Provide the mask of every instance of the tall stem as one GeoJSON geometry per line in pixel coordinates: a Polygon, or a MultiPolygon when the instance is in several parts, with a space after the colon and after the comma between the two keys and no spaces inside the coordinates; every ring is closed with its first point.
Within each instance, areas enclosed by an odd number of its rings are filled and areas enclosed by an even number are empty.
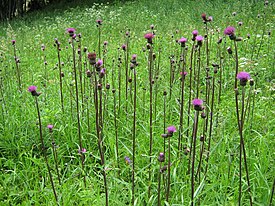
{"type": "Polygon", "coordinates": [[[178,156],[180,156],[182,149],[182,143],[183,127],[183,115],[184,99],[184,93],[185,77],[185,73],[184,75],[185,67],[185,60],[184,47],[182,47],[181,50],[182,66],[181,74],[182,72],[181,79],[181,96],[180,113],[180,124],[179,129],[178,146],[178,156]]]}
{"type": "Polygon", "coordinates": [[[60,97],[61,105],[62,113],[64,113],[64,104],[63,91],[62,76],[61,64],[60,49],[60,44],[56,38],[56,45],[57,49],[58,61],[59,75],[59,79],[60,93],[60,97]]]}
{"type": "Polygon", "coordinates": [[[152,45],[150,45],[149,56],[149,75],[150,93],[150,118],[149,122],[150,132],[150,140],[149,157],[149,177],[148,194],[148,198],[150,198],[151,194],[151,185],[152,173],[151,169],[152,157],[153,137],[153,124],[152,126],[153,120],[153,100],[153,91],[152,76],[153,58],[153,50],[152,45]]]}
{"type": "Polygon", "coordinates": [[[194,204],[194,192],[195,184],[195,180],[194,176],[195,177],[194,173],[195,165],[196,143],[197,131],[198,123],[198,119],[199,111],[196,111],[194,120],[193,135],[192,134],[193,138],[193,143],[192,160],[191,177],[191,206],[195,205],[194,204]]]}
{"type": "Polygon", "coordinates": [[[170,172],[171,174],[171,143],[170,138],[172,137],[168,137],[168,167],[167,182],[167,186],[166,197],[166,201],[169,202],[170,188],[171,176],[170,172]]]}
{"type": "Polygon", "coordinates": [[[81,131],[80,119],[79,104],[78,86],[77,74],[76,69],[76,63],[75,52],[74,43],[74,39],[72,39],[72,43],[73,57],[73,68],[74,74],[75,86],[76,104],[77,121],[78,133],[79,145],[80,149],[81,161],[82,169],[84,173],[84,178],[83,176],[84,183],[85,188],[86,186],[86,177],[84,164],[85,158],[83,153],[81,152],[83,148],[82,142],[81,131]]]}
{"type": "Polygon", "coordinates": [[[134,205],[134,200],[135,200],[134,196],[135,188],[135,164],[136,142],[136,74],[135,69],[133,70],[134,76],[134,103],[133,107],[134,107],[133,121],[132,136],[133,145],[131,146],[133,147],[132,150],[133,154],[132,161],[133,165],[132,163],[132,205],[134,205]]]}
{"type": "Polygon", "coordinates": [[[52,176],[50,167],[48,161],[46,152],[46,148],[44,143],[42,131],[42,126],[40,112],[38,103],[38,99],[36,95],[35,97],[35,102],[38,116],[39,124],[39,128],[40,140],[42,148],[43,155],[46,163],[47,168],[49,175],[52,188],[55,198],[57,205],[59,205],[58,203],[58,199],[54,184],[52,176]]]}

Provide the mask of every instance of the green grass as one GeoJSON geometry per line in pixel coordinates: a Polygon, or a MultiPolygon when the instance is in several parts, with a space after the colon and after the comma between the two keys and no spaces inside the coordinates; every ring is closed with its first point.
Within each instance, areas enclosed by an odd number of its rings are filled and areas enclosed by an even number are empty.
{"type": "MultiPolygon", "coordinates": [[[[188,68],[192,42],[192,30],[197,29],[200,34],[204,34],[204,25],[201,18],[201,12],[213,16],[214,20],[210,25],[210,64],[219,62],[216,41],[223,36],[223,30],[230,25],[236,27],[236,34],[243,37],[244,41],[238,43],[240,69],[250,73],[257,85],[253,118],[245,123],[244,132],[254,205],[268,205],[275,173],[274,111],[273,109],[275,82],[274,51],[274,5],[270,3],[266,9],[261,1],[178,1],[174,0],[162,1],[150,1],[140,0],[121,3],[102,3],[93,4],[88,1],[77,5],[70,3],[64,9],[62,5],[50,6],[44,11],[34,12],[10,22],[0,22],[0,70],[1,82],[0,148],[0,205],[55,205],[48,174],[40,147],[38,122],[34,99],[27,91],[28,86],[35,84],[42,93],[39,99],[45,144],[50,147],[51,141],[46,124],[54,124],[54,136],[58,149],[58,157],[62,179],[62,185],[58,185],[57,174],[52,170],[57,192],[64,205],[105,205],[103,183],[97,141],[93,100],[89,99],[91,133],[88,133],[87,117],[86,113],[81,114],[81,122],[83,145],[87,150],[85,163],[87,178],[86,189],[80,176],[82,171],[78,149],[77,124],[74,98],[71,111],[70,85],[72,81],[72,53],[66,28],[73,27],[82,35],[82,47],[86,46],[90,52],[98,48],[98,32],[95,21],[100,17],[103,21],[101,41],[108,41],[108,49],[104,64],[108,73],[106,81],[112,85],[110,91],[104,90],[108,96],[107,109],[104,122],[104,140],[107,174],[110,205],[127,205],[131,203],[131,167],[124,162],[124,156],[132,157],[132,102],[128,101],[129,107],[128,115],[123,109],[118,118],[120,177],[118,173],[115,151],[115,135],[112,88],[116,88],[116,95],[118,95],[118,56],[122,59],[122,109],[125,105],[124,62],[124,53],[119,49],[125,41],[125,32],[129,30],[131,35],[129,53],[138,55],[137,80],[138,87],[137,104],[136,205],[157,205],[157,175],[159,170],[158,155],[162,151],[163,115],[163,90],[169,91],[169,72],[171,55],[175,55],[175,59],[179,58],[180,46],[174,41],[183,36],[188,38],[187,64],[188,68]],[[160,73],[157,81],[158,91],[156,110],[153,126],[153,162],[151,167],[153,172],[152,196],[147,199],[149,152],[149,92],[147,52],[142,52],[146,46],[145,33],[150,31],[150,24],[155,24],[154,52],[159,59],[158,51],[161,49],[160,73]],[[61,68],[64,73],[64,98],[65,112],[62,114],[59,96],[59,85],[57,52],[54,46],[54,37],[61,42],[61,60],[65,65],[61,68]],[[20,67],[22,71],[22,93],[18,92],[13,50],[11,39],[16,39],[17,55],[20,59],[20,67]],[[47,88],[43,87],[45,70],[41,43],[46,45],[47,70],[49,78],[47,88]],[[114,71],[116,82],[112,83],[110,71],[114,71]],[[239,21],[243,22],[242,27],[238,26],[239,21]],[[231,12],[238,12],[235,17],[231,12]],[[249,32],[251,39],[246,37],[249,32]]],[[[201,177],[201,181],[196,180],[195,190],[197,190],[196,202],[202,205],[238,205],[238,187],[239,137],[236,118],[233,86],[234,82],[235,63],[234,58],[229,56],[225,49],[230,46],[234,50],[233,42],[227,37],[223,39],[222,48],[224,71],[221,104],[215,104],[213,135],[207,178],[201,177]],[[219,109],[219,120],[215,119],[219,109]]],[[[188,156],[177,159],[177,142],[178,132],[172,140],[172,156],[170,205],[190,205],[190,176],[186,174],[187,170],[188,156]]],[[[174,125],[178,128],[180,106],[177,101],[180,96],[180,76],[177,72],[171,100],[167,101],[167,126],[174,125]]],[[[243,205],[250,205],[244,167],[243,170],[243,205]]],[[[184,132],[186,128],[188,90],[185,91],[184,132]]],[[[202,56],[202,78],[204,78],[206,63],[204,46],[202,56]]],[[[54,168],[54,161],[50,148],[47,151],[51,167],[54,168]]],[[[202,134],[203,121],[200,117],[198,137],[202,134]]],[[[184,136],[184,144],[188,144],[191,139],[184,136]]],[[[188,74],[185,80],[189,84],[188,74]]]]}

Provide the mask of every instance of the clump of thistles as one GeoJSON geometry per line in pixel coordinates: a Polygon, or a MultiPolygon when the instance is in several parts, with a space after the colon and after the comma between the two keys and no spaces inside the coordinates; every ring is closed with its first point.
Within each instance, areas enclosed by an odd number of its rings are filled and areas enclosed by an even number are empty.
{"type": "Polygon", "coordinates": [[[202,111],[203,109],[203,100],[199,99],[194,99],[192,102],[193,105],[195,110],[198,111],[202,111]]]}
{"type": "Polygon", "coordinates": [[[250,74],[246,72],[242,71],[244,72],[239,72],[237,75],[237,79],[241,80],[240,81],[240,85],[242,86],[245,86],[247,82],[250,78],[250,74]]]}

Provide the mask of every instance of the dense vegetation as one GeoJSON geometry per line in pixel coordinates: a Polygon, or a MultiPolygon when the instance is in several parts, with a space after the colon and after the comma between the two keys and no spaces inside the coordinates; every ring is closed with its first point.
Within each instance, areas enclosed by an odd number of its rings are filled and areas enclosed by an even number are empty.
{"type": "Polygon", "coordinates": [[[156,2],[141,0],[121,3],[82,3],[63,8],[59,5],[53,5],[41,11],[31,13],[11,21],[1,22],[0,33],[0,109],[0,205],[98,205],[102,204],[119,205],[271,205],[274,192],[275,165],[274,116],[273,104],[275,95],[274,38],[274,4],[266,1],[181,1],[169,0],[156,2]]]}

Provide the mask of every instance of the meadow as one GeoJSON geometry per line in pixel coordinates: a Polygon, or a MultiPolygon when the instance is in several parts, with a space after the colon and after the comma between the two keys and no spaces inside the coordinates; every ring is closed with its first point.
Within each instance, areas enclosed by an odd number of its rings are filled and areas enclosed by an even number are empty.
{"type": "Polygon", "coordinates": [[[121,1],[94,3],[86,0],[81,3],[55,4],[49,6],[44,10],[30,13],[23,17],[7,22],[0,22],[0,114],[0,205],[178,205],[273,205],[275,178],[274,104],[275,92],[274,2],[251,0],[233,1],[211,0],[199,1],[164,0],[158,1],[121,1]]]}

